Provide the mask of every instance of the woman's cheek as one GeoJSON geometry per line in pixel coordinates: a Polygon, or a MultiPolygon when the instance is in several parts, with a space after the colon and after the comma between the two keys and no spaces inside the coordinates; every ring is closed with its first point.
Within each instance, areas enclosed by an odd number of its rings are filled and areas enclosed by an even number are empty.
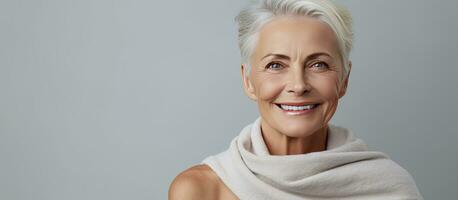
{"type": "Polygon", "coordinates": [[[337,109],[339,97],[339,93],[338,91],[339,89],[337,77],[328,77],[321,80],[319,85],[317,89],[321,93],[322,97],[326,104],[325,109],[323,115],[323,119],[326,124],[332,117],[337,109]]]}
{"type": "Polygon", "coordinates": [[[338,99],[339,89],[339,83],[340,85],[338,78],[336,74],[329,74],[327,75],[319,75],[311,76],[309,80],[310,80],[310,82],[314,87],[321,95],[324,99],[328,100],[336,98],[338,99]]]}
{"type": "Polygon", "coordinates": [[[274,101],[278,95],[280,95],[281,92],[283,87],[282,79],[279,77],[266,77],[261,81],[259,85],[260,85],[259,96],[262,100],[267,101],[274,101]]]}

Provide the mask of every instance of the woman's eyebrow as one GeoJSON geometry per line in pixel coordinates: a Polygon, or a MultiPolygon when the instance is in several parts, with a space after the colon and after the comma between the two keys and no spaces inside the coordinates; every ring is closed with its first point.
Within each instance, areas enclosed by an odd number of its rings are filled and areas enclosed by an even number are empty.
{"type": "Polygon", "coordinates": [[[288,60],[290,59],[289,56],[281,54],[278,54],[270,53],[261,58],[261,60],[262,60],[267,57],[271,56],[275,58],[284,59],[288,60]]]}
{"type": "MultiPolygon", "coordinates": [[[[318,57],[321,56],[327,56],[331,58],[334,58],[331,55],[325,52],[317,52],[312,54],[311,53],[308,57],[307,55],[307,60],[313,59],[318,57]]],[[[267,57],[272,56],[275,58],[282,59],[290,60],[290,57],[286,55],[282,54],[278,54],[271,53],[267,54],[263,57],[260,59],[262,60],[267,57]]]]}

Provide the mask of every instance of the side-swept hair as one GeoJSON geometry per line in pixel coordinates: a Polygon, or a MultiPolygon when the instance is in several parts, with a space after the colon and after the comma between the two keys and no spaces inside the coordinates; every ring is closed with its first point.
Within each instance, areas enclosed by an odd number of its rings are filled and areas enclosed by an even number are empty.
{"type": "Polygon", "coordinates": [[[343,77],[345,77],[349,70],[349,55],[352,48],[353,35],[352,28],[352,18],[350,12],[345,8],[329,0],[262,0],[254,4],[241,10],[239,14],[235,18],[235,20],[238,24],[238,42],[240,50],[242,62],[245,66],[246,74],[249,75],[251,66],[250,59],[259,38],[259,31],[262,26],[273,19],[278,16],[292,15],[299,16],[306,16],[315,18],[325,23],[332,29],[336,36],[339,48],[339,52],[342,59],[343,67],[343,77]]]}

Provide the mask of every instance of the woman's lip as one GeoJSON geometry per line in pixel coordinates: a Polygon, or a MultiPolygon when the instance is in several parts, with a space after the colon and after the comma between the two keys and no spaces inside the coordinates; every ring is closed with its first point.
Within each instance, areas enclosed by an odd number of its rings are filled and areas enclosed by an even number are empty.
{"type": "Polygon", "coordinates": [[[315,103],[309,102],[311,103],[273,103],[280,107],[280,105],[296,106],[312,105],[320,105],[320,103],[315,103]]]}
{"type": "Polygon", "coordinates": [[[319,104],[321,103],[313,102],[286,102],[282,103],[274,103],[280,105],[296,106],[301,106],[313,104],[319,104]]]}
{"type": "Polygon", "coordinates": [[[307,114],[312,112],[317,109],[316,108],[320,106],[322,104],[318,104],[313,108],[309,110],[283,110],[280,105],[281,104],[275,104],[280,110],[284,112],[288,115],[302,115],[307,114]]]}
{"type": "MultiPolygon", "coordinates": [[[[283,110],[281,107],[282,104],[273,103],[276,105],[276,106],[283,110]]],[[[317,104],[311,104],[313,105],[317,105],[314,107],[317,107],[322,104],[318,103],[315,103],[317,104]]],[[[284,103],[283,105],[285,105],[284,103]]]]}

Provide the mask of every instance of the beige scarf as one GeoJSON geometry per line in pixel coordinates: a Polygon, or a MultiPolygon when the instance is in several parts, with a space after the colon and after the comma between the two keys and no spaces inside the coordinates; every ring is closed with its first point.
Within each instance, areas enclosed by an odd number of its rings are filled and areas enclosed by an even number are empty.
{"type": "Polygon", "coordinates": [[[270,155],[261,133],[260,125],[261,117],[257,117],[254,123],[248,125],[231,141],[229,149],[216,155],[210,156],[204,159],[201,164],[207,164],[220,178],[228,188],[242,200],[297,200],[314,199],[365,200],[414,200],[423,199],[411,175],[403,168],[382,152],[368,150],[368,147],[363,140],[354,137],[353,133],[348,129],[334,125],[328,123],[328,141],[326,151],[295,155],[270,155]]]}

